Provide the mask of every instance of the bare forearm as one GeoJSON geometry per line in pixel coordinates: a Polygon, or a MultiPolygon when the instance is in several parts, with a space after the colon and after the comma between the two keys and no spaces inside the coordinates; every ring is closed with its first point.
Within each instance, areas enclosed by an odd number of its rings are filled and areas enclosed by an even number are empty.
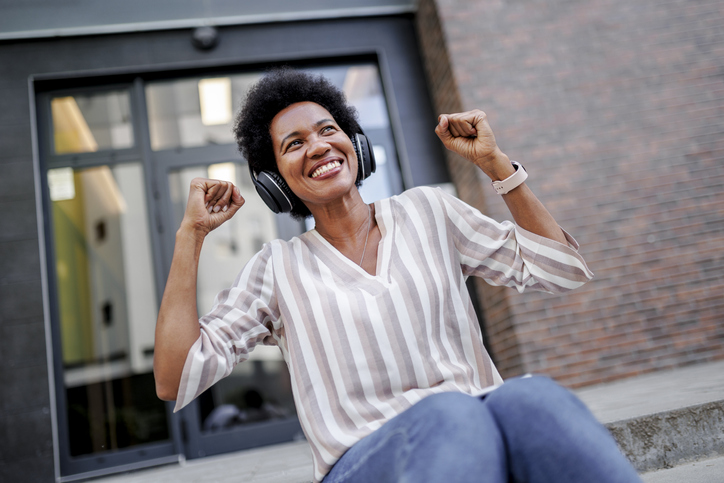
{"type": "Polygon", "coordinates": [[[542,203],[525,183],[502,196],[513,217],[517,225],[531,232],[567,245],[567,241],[559,225],[542,203]]]}
{"type": "Polygon", "coordinates": [[[184,364],[189,350],[200,334],[196,302],[197,276],[199,256],[204,237],[195,234],[192,230],[187,230],[182,227],[177,233],[173,259],[161,304],[156,327],[154,359],[154,373],[156,381],[157,394],[161,399],[175,400],[184,364]]]}
{"type": "MultiPolygon", "coordinates": [[[[535,234],[566,244],[566,238],[555,219],[527,185],[524,183],[502,196],[517,225],[535,234]]],[[[513,174],[515,170],[511,164],[509,158],[499,151],[494,157],[495,159],[482,166],[476,162],[492,180],[502,180],[513,174]]]]}

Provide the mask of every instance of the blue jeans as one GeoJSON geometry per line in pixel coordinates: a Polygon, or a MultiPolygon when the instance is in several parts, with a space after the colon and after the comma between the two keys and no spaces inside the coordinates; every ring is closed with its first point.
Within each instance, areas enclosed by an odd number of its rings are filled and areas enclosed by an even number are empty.
{"type": "Polygon", "coordinates": [[[445,393],[429,396],[391,420],[348,450],[324,479],[324,483],[381,483],[385,482],[416,483],[502,483],[517,482],[540,483],[608,483],[641,482],[636,472],[620,451],[609,433],[574,395],[548,378],[538,376],[511,380],[482,399],[459,393],[445,393]]]}

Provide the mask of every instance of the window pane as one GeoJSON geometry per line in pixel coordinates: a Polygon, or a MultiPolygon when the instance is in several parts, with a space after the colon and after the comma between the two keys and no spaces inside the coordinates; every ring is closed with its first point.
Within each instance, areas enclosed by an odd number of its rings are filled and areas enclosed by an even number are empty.
{"type": "Polygon", "coordinates": [[[123,149],[133,147],[134,143],[130,106],[129,93],[125,91],[112,91],[103,93],[58,97],[51,99],[54,149],[56,154],[81,153],[112,149],[123,149]]]}
{"type": "Polygon", "coordinates": [[[64,381],[70,430],[70,452],[73,456],[122,448],[169,438],[164,404],[156,397],[152,373],[154,330],[157,308],[142,168],[139,163],[74,170],[66,168],[48,171],[48,179],[51,196],[64,381]]]}
{"type": "MultiPolygon", "coordinates": [[[[173,171],[168,175],[176,227],[180,225],[185,210],[190,182],[195,177],[229,180],[238,186],[246,202],[233,218],[210,233],[204,241],[199,264],[197,286],[197,304],[200,315],[209,312],[217,293],[230,287],[248,260],[261,249],[263,244],[277,237],[275,216],[264,204],[255,191],[248,174],[248,169],[245,165],[234,163],[223,163],[207,166],[189,167],[173,171]]],[[[217,431],[239,425],[266,420],[287,418],[296,415],[288,370],[279,348],[271,346],[258,346],[250,353],[250,359],[236,366],[230,376],[221,380],[200,396],[199,408],[203,431],[217,431]]]]}
{"type": "Polygon", "coordinates": [[[185,148],[219,144],[230,144],[235,142],[232,132],[233,114],[251,85],[259,79],[260,74],[255,73],[225,77],[185,79],[152,83],[146,86],[146,94],[152,150],[160,150],[181,147],[185,148]]]}
{"type": "Polygon", "coordinates": [[[365,131],[389,127],[389,117],[378,69],[375,64],[360,64],[362,65],[318,67],[304,70],[316,74],[321,74],[343,91],[349,103],[357,109],[360,124],[365,131]]]}

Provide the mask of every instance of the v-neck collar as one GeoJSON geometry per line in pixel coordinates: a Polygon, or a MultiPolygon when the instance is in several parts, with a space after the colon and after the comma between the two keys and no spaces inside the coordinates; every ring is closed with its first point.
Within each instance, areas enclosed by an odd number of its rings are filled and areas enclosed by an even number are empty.
{"type": "MultiPolygon", "coordinates": [[[[312,236],[330,253],[334,256],[335,260],[339,260],[343,263],[350,269],[364,276],[368,279],[384,283],[388,278],[390,258],[391,243],[389,239],[394,228],[394,219],[389,199],[375,201],[373,204],[375,209],[375,220],[381,235],[377,250],[377,255],[375,275],[369,273],[356,263],[343,254],[327,240],[314,228],[307,232],[312,236]]],[[[328,267],[333,270],[340,268],[338,267],[328,267]]]]}

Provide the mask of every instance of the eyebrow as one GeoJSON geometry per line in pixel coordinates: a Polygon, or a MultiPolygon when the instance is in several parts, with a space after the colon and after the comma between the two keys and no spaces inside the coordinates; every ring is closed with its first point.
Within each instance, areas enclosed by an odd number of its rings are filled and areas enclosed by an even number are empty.
{"type": "MultiPolygon", "coordinates": [[[[283,151],[286,141],[290,138],[300,135],[300,131],[294,131],[283,138],[280,144],[280,153],[283,151]]],[[[322,125],[329,122],[335,122],[334,119],[329,118],[325,118],[316,122],[313,126],[316,129],[322,125]]]]}

